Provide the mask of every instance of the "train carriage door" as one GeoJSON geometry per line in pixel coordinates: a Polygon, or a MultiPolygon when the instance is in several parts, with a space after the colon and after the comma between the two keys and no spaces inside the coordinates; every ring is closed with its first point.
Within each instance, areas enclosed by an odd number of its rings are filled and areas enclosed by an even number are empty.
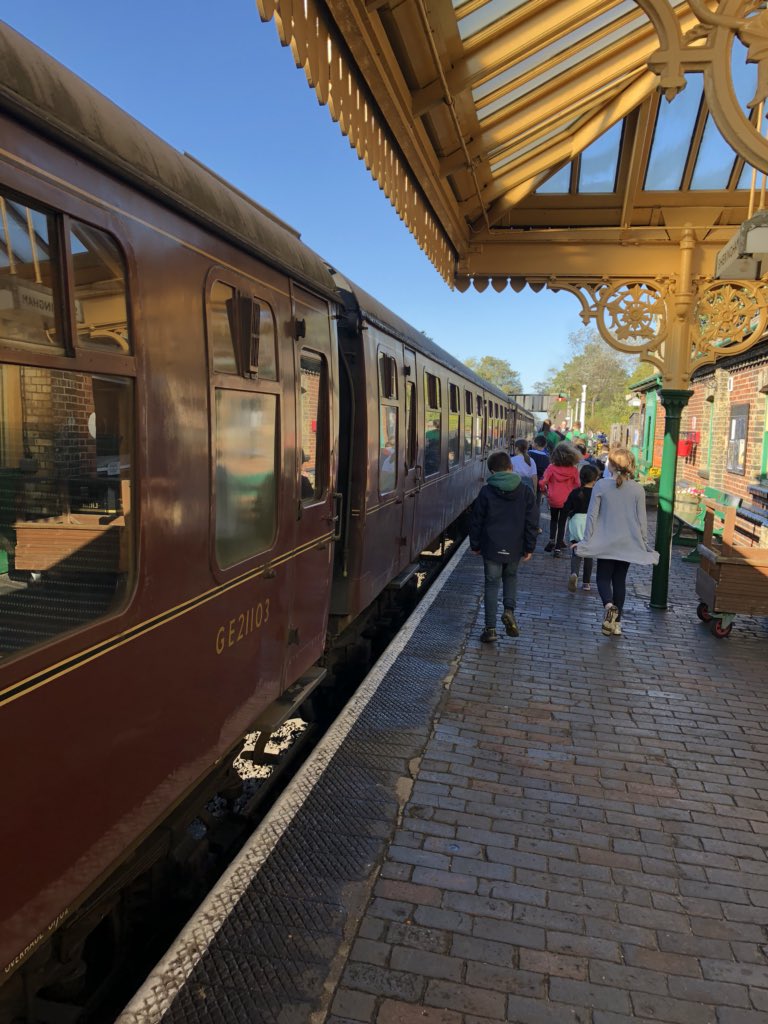
{"type": "Polygon", "coordinates": [[[417,509],[421,476],[421,468],[418,464],[418,451],[417,436],[418,408],[415,353],[404,347],[403,352],[403,384],[401,440],[401,448],[404,477],[403,484],[402,524],[401,535],[405,542],[402,548],[404,565],[418,557],[419,551],[413,552],[414,526],[417,516],[417,509]]]}
{"type": "Polygon", "coordinates": [[[337,412],[336,395],[337,365],[329,304],[293,286],[293,320],[295,387],[295,446],[286,446],[287,472],[293,460],[295,533],[290,566],[293,598],[288,631],[286,656],[289,682],[301,674],[321,656],[324,648],[331,590],[334,540],[336,532],[336,496],[337,412]]]}

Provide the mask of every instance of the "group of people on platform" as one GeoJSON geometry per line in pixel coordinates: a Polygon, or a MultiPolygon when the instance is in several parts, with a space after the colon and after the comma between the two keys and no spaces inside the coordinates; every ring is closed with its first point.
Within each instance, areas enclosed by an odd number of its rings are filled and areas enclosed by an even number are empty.
{"type": "Polygon", "coordinates": [[[503,609],[501,620],[508,636],[520,635],[515,611],[518,563],[530,561],[542,530],[539,519],[544,498],[549,508],[549,539],[543,550],[558,559],[568,551],[571,558],[567,589],[576,593],[581,573],[583,591],[591,591],[593,566],[596,560],[596,585],[605,610],[601,630],[607,636],[620,636],[629,564],[657,564],[659,556],[649,543],[643,488],[635,481],[635,459],[627,448],[611,448],[604,462],[590,452],[577,422],[570,432],[555,431],[547,419],[531,445],[527,439],[515,440],[512,452],[494,451],[487,460],[487,479],[473,506],[470,525],[470,550],[483,557],[485,574],[483,643],[497,640],[498,591],[502,589],[503,609]]]}

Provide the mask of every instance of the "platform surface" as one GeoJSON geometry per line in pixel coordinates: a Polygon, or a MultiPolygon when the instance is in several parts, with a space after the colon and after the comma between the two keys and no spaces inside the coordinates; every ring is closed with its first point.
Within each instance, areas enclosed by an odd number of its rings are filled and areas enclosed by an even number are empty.
{"type": "Polygon", "coordinates": [[[681,563],[675,548],[668,613],[649,610],[650,570],[631,567],[623,637],[603,637],[598,592],[567,592],[569,561],[539,553],[520,572],[518,615],[522,636],[482,645],[482,561],[465,550],[364,684],[353,702],[121,1018],[119,1024],[348,1024],[474,1024],[506,1020],[524,1024],[767,1024],[768,1013],[768,620],[737,618],[731,638],[717,641],[695,617],[694,567],[681,563]]]}

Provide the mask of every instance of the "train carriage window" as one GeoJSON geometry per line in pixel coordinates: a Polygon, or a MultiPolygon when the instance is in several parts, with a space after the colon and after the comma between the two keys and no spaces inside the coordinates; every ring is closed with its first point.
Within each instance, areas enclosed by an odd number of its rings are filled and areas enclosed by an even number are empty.
{"type": "Polygon", "coordinates": [[[460,443],[459,436],[460,388],[454,384],[449,384],[449,408],[448,431],[448,466],[449,470],[458,468],[460,452],[459,447],[460,443]]]}
{"type": "Polygon", "coordinates": [[[0,342],[4,345],[23,348],[32,346],[62,355],[66,353],[61,314],[62,303],[59,288],[61,261],[57,250],[55,218],[7,195],[0,194],[0,342]]]}
{"type": "Polygon", "coordinates": [[[208,330],[211,365],[214,373],[239,374],[251,379],[277,380],[275,329],[274,317],[270,305],[264,300],[221,280],[215,280],[211,285],[208,298],[208,330]]]}
{"type": "Polygon", "coordinates": [[[424,473],[426,477],[432,475],[440,471],[441,453],[442,413],[441,408],[440,380],[436,376],[425,371],[424,375],[425,393],[425,434],[424,473]]]}
{"type": "Polygon", "coordinates": [[[483,450],[483,401],[481,397],[477,395],[476,402],[475,435],[475,457],[481,457],[483,450]]]}
{"type": "Polygon", "coordinates": [[[4,626],[0,634],[0,660],[115,612],[126,602],[134,558],[133,508],[134,370],[127,348],[112,341],[87,357],[87,364],[70,336],[73,310],[76,324],[113,328],[127,346],[126,262],[115,240],[94,227],[75,233],[82,226],[58,212],[43,213],[20,199],[0,194],[0,349],[15,349],[15,363],[0,362],[0,612],[4,626]],[[65,292],[62,264],[70,259],[74,273],[65,292]],[[108,308],[92,309],[93,296],[102,289],[108,308]],[[20,362],[20,348],[35,352],[35,366],[20,362]],[[92,253],[109,251],[110,268],[92,253]],[[47,354],[56,364],[45,366],[47,354]],[[56,248],[57,237],[67,249],[56,248]]]}
{"type": "Polygon", "coordinates": [[[411,468],[416,465],[417,451],[416,414],[416,384],[412,381],[407,381],[405,393],[406,435],[406,447],[405,460],[407,468],[411,468]]]}
{"type": "Polygon", "coordinates": [[[471,460],[473,449],[473,397],[471,392],[467,390],[465,394],[464,429],[464,462],[471,460]]]}
{"type": "Polygon", "coordinates": [[[111,349],[124,353],[131,353],[126,302],[126,273],[123,257],[115,241],[105,232],[73,220],[70,224],[69,244],[72,257],[74,294],[78,344],[84,348],[111,349]]]}
{"type": "Polygon", "coordinates": [[[274,538],[276,527],[277,489],[276,483],[278,399],[276,395],[216,388],[215,397],[216,460],[215,481],[215,543],[217,560],[220,567],[227,568],[270,547],[274,538]]]}
{"type": "Polygon", "coordinates": [[[301,443],[300,490],[302,502],[308,504],[320,500],[325,496],[329,472],[329,457],[327,436],[328,428],[328,379],[326,361],[321,354],[302,349],[300,361],[300,381],[299,410],[301,443]]]}
{"type": "Polygon", "coordinates": [[[380,441],[379,460],[379,493],[384,494],[394,491],[397,485],[398,473],[399,406],[397,400],[397,363],[394,357],[383,352],[379,352],[379,437],[380,441]]]}

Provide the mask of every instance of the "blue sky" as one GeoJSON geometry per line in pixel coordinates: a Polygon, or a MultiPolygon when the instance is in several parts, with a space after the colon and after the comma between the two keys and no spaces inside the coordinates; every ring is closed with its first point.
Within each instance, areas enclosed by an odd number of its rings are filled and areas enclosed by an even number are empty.
{"type": "Polygon", "coordinates": [[[568,334],[581,328],[577,302],[570,296],[540,292],[452,292],[437,274],[324,107],[320,107],[288,50],[280,45],[274,25],[261,23],[254,0],[226,0],[218,5],[202,0],[134,0],[130,3],[87,0],[26,0],[3,5],[2,18],[179,150],[190,153],[299,230],[305,242],[394,311],[460,359],[490,355],[508,360],[520,373],[525,389],[546,375],[548,367],[568,358],[568,334]]]}

